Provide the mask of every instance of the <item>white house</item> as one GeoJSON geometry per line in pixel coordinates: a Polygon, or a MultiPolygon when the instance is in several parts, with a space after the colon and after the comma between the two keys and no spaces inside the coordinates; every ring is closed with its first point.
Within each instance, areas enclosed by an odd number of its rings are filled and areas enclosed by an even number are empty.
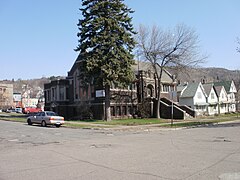
{"type": "Polygon", "coordinates": [[[206,94],[204,89],[202,83],[188,83],[190,84],[186,84],[184,88],[180,87],[180,89],[182,89],[180,94],[179,95],[179,103],[182,105],[186,105],[188,106],[196,111],[196,115],[201,115],[206,114],[208,106],[207,99],[207,94],[206,94]]]}
{"type": "Polygon", "coordinates": [[[228,95],[224,87],[225,86],[216,86],[215,88],[218,95],[218,102],[219,104],[218,109],[219,107],[218,111],[218,114],[223,114],[228,112],[228,95]]]}
{"type": "Polygon", "coordinates": [[[228,109],[228,112],[235,112],[236,110],[236,102],[235,93],[237,93],[236,87],[233,81],[225,81],[223,82],[214,82],[214,85],[215,87],[220,86],[224,86],[225,89],[227,93],[228,99],[227,97],[228,101],[227,100],[228,104],[227,102],[228,109]]]}
{"type": "Polygon", "coordinates": [[[206,102],[208,103],[207,112],[208,115],[212,115],[220,113],[217,111],[219,111],[218,104],[218,96],[215,88],[212,83],[210,84],[203,84],[203,87],[205,92],[207,96],[207,100],[206,102]]]}

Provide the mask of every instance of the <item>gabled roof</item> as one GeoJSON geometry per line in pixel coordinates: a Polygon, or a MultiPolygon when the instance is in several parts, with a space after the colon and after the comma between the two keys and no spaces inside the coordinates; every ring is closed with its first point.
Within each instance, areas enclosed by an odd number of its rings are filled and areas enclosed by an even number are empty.
{"type": "Polygon", "coordinates": [[[187,88],[187,84],[181,84],[177,86],[177,92],[181,92],[180,93],[186,88],[187,88]]]}
{"type": "Polygon", "coordinates": [[[216,92],[219,98],[220,96],[220,94],[222,90],[222,88],[225,88],[222,86],[215,86],[216,92]]]}
{"type": "MultiPolygon", "coordinates": [[[[216,88],[213,83],[209,83],[207,84],[203,84],[203,87],[205,92],[207,96],[208,97],[209,97],[212,89],[213,89],[217,96],[218,98],[220,95],[221,89],[217,90],[219,91],[218,93],[216,88]]],[[[225,88],[223,86],[219,86],[221,88],[225,88]]]]}
{"type": "Polygon", "coordinates": [[[230,91],[231,86],[233,81],[224,81],[222,82],[214,82],[214,86],[216,87],[221,86],[223,86],[228,94],[230,91]]]}
{"type": "MultiPolygon", "coordinates": [[[[132,67],[133,71],[136,72],[141,71],[145,71],[145,72],[149,71],[153,73],[155,72],[155,71],[151,63],[149,62],[139,61],[135,61],[135,63],[132,67]]],[[[161,81],[162,79],[162,82],[168,82],[170,79],[173,80],[173,75],[164,68],[163,69],[161,81]]],[[[157,66],[157,70],[160,74],[160,67],[157,66]]]]}
{"type": "Polygon", "coordinates": [[[211,91],[213,87],[213,84],[203,84],[203,87],[207,96],[209,97],[211,91]]]}
{"type": "Polygon", "coordinates": [[[182,92],[181,97],[184,98],[194,97],[198,88],[201,83],[190,83],[186,86],[188,87],[182,92]]]}

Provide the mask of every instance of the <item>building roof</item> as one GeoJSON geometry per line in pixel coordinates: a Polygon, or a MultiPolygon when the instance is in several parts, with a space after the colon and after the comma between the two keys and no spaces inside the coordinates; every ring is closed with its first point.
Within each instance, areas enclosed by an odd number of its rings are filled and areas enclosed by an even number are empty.
{"type": "MultiPolygon", "coordinates": [[[[132,68],[135,73],[139,71],[145,71],[145,72],[149,71],[153,73],[155,73],[155,71],[152,65],[150,64],[152,63],[141,61],[135,61],[135,63],[132,67],[132,68]]],[[[172,74],[165,69],[163,69],[162,78],[161,77],[162,82],[168,82],[171,78],[171,80],[175,80],[172,78],[174,78],[172,74]]],[[[157,71],[160,72],[160,68],[158,67],[157,66],[157,71]]]]}
{"type": "Polygon", "coordinates": [[[177,92],[182,92],[187,86],[187,84],[181,84],[177,86],[177,92]]]}
{"type": "Polygon", "coordinates": [[[198,88],[200,84],[201,83],[190,83],[186,86],[188,87],[182,92],[181,97],[181,98],[185,98],[194,97],[198,88]]]}
{"type": "Polygon", "coordinates": [[[210,85],[210,83],[208,84],[203,84],[203,87],[207,96],[209,97],[211,91],[213,87],[213,86],[212,82],[210,85]]]}
{"type": "Polygon", "coordinates": [[[222,90],[222,88],[225,88],[222,86],[215,86],[216,94],[217,92],[218,97],[220,97],[220,94],[222,90]]]}
{"type": "Polygon", "coordinates": [[[229,94],[232,83],[232,81],[224,81],[222,82],[214,82],[214,85],[215,87],[222,86],[225,88],[226,92],[228,92],[229,94]]]}

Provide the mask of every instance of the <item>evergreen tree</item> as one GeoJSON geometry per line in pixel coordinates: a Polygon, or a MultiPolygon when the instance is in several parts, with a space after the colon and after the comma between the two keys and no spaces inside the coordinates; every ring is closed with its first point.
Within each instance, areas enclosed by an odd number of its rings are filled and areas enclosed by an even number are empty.
{"type": "Polygon", "coordinates": [[[79,56],[80,60],[80,75],[84,83],[85,82],[92,82],[94,79],[94,83],[105,88],[105,120],[111,120],[110,109],[110,88],[111,84],[115,84],[119,86],[127,86],[133,79],[134,75],[131,68],[134,63],[132,52],[135,45],[134,39],[132,35],[135,34],[131,23],[132,19],[129,14],[134,12],[123,3],[124,0],[82,0],[82,6],[81,10],[83,18],[79,21],[78,25],[79,31],[78,35],[79,39],[79,44],[76,50],[80,52],[79,56]]]}

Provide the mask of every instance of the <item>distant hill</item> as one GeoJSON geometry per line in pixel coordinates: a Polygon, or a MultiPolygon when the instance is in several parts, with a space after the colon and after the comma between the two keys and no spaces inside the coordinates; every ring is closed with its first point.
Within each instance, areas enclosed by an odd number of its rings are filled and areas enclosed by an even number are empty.
{"type": "MultiPolygon", "coordinates": [[[[172,74],[176,75],[176,77],[180,83],[187,82],[203,82],[203,79],[206,83],[209,82],[224,81],[233,80],[235,83],[238,89],[240,88],[240,70],[230,70],[222,68],[192,68],[194,69],[189,69],[188,68],[186,72],[177,72],[176,70],[172,69],[168,69],[168,71],[172,74]]],[[[45,78],[45,77],[37,79],[23,80],[19,79],[10,81],[11,80],[5,81],[3,82],[7,83],[13,83],[14,91],[15,92],[20,93],[24,91],[24,89],[28,88],[32,89],[33,93],[32,93],[34,96],[35,92],[39,91],[39,88],[44,89],[44,84],[50,82],[50,81],[55,79],[64,78],[64,77],[57,76],[53,76],[51,77],[45,78]],[[27,85],[28,87],[25,86],[27,85]]]]}
{"type": "Polygon", "coordinates": [[[52,80],[60,78],[64,78],[65,77],[57,76],[53,76],[51,77],[47,77],[49,78],[44,77],[37,79],[21,80],[23,79],[13,80],[4,80],[0,81],[1,82],[5,83],[9,83],[13,84],[13,92],[16,93],[22,93],[27,90],[31,90],[31,96],[34,97],[35,97],[38,92],[44,90],[44,85],[45,83],[49,83],[52,80]]]}
{"type": "Polygon", "coordinates": [[[176,72],[176,70],[170,69],[169,68],[170,73],[175,74],[177,79],[181,82],[203,82],[203,81],[207,83],[207,82],[226,81],[233,80],[238,87],[240,83],[240,70],[230,70],[223,68],[194,68],[192,69],[187,69],[187,71],[185,72],[176,72]]]}

